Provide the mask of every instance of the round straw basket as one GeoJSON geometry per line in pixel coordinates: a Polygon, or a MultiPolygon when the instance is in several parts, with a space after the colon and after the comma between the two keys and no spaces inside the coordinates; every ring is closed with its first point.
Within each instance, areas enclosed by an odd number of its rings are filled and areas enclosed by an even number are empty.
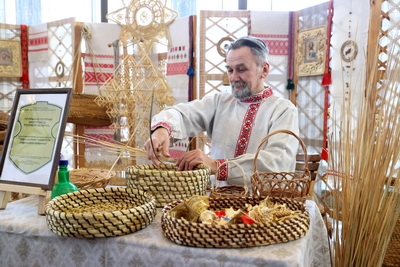
{"type": "Polygon", "coordinates": [[[260,143],[257,150],[253,164],[254,168],[254,172],[251,177],[251,179],[253,194],[262,197],[270,196],[292,198],[300,200],[305,200],[309,191],[311,180],[310,173],[308,169],[308,158],[306,146],[302,140],[294,133],[288,130],[278,130],[267,135],[260,143]],[[263,144],[273,135],[277,134],[279,133],[285,133],[294,136],[299,142],[304,152],[304,170],[302,173],[292,172],[257,172],[257,158],[263,144]]]}
{"type": "Polygon", "coordinates": [[[233,161],[225,161],[217,168],[214,184],[211,188],[210,193],[210,198],[219,198],[240,197],[244,197],[249,195],[249,192],[247,184],[247,180],[246,175],[242,167],[237,163],[233,161]],[[243,186],[237,185],[233,185],[219,186],[217,185],[219,169],[223,166],[228,164],[232,163],[236,165],[242,172],[244,181],[244,185],[243,186]]]}
{"type": "Polygon", "coordinates": [[[149,192],[155,196],[157,207],[162,207],[176,200],[185,199],[193,195],[205,195],[210,179],[210,169],[207,165],[199,164],[193,171],[177,171],[177,166],[174,164],[167,164],[161,163],[158,168],[155,164],[146,165],[128,166],[125,171],[127,185],[131,188],[136,188],[144,191],[149,192]]]}
{"type": "MultiPolygon", "coordinates": [[[[223,248],[229,248],[248,247],[273,244],[275,243],[286,242],[297,239],[305,235],[309,228],[310,221],[308,212],[303,203],[293,199],[281,198],[270,198],[275,203],[286,204],[291,210],[299,210],[302,212],[286,220],[267,224],[260,223],[246,224],[239,224],[217,225],[190,222],[175,218],[170,216],[170,210],[183,201],[176,201],[165,206],[163,210],[161,223],[164,236],[176,243],[182,245],[198,247],[223,248]]],[[[263,199],[251,197],[244,197],[242,198],[210,198],[210,210],[218,211],[230,208],[237,209],[243,209],[246,204],[257,205],[263,199]]]]}
{"type": "Polygon", "coordinates": [[[151,223],[155,216],[156,212],[154,196],[142,191],[123,187],[110,187],[77,191],[59,196],[51,200],[45,207],[46,223],[55,234],[66,237],[90,238],[101,237],[108,237],[125,235],[139,230],[151,223]]]}
{"type": "Polygon", "coordinates": [[[82,168],[80,169],[75,169],[70,171],[70,181],[80,189],[80,190],[96,188],[103,188],[108,185],[110,179],[117,174],[113,171],[102,169],[82,168]]]}

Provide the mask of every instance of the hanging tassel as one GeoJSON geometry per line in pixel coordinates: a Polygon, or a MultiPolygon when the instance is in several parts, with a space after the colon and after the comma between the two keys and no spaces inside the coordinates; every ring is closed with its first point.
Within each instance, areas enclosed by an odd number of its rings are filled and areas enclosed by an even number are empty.
{"type": "Polygon", "coordinates": [[[193,68],[191,66],[188,68],[187,75],[192,76],[194,76],[195,73],[193,68]]]}
{"type": "Polygon", "coordinates": [[[293,90],[295,86],[292,80],[293,79],[288,79],[288,81],[287,79],[288,83],[286,87],[287,90],[293,90]]]}
{"type": "Polygon", "coordinates": [[[332,84],[331,73],[331,72],[329,69],[328,72],[325,72],[322,79],[322,84],[323,86],[327,86],[332,84]]]}

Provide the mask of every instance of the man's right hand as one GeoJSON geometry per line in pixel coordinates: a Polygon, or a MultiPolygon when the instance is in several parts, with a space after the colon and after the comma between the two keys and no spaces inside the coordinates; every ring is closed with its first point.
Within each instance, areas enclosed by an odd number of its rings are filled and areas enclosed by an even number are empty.
{"type": "Polygon", "coordinates": [[[159,166],[160,161],[159,160],[160,157],[164,157],[168,158],[170,157],[169,152],[170,140],[168,132],[165,128],[161,127],[159,127],[152,133],[149,139],[145,142],[144,147],[147,152],[148,158],[150,160],[156,165],[159,166]]]}

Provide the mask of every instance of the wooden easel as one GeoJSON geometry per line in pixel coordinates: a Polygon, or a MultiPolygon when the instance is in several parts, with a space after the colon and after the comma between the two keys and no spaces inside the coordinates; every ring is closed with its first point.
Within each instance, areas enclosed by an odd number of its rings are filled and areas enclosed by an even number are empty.
{"type": "Polygon", "coordinates": [[[8,203],[11,199],[11,192],[15,192],[35,195],[39,195],[38,208],[38,214],[40,215],[44,215],[44,212],[45,206],[49,200],[51,191],[40,188],[39,187],[25,186],[9,184],[0,183],[0,210],[5,209],[8,203]]]}

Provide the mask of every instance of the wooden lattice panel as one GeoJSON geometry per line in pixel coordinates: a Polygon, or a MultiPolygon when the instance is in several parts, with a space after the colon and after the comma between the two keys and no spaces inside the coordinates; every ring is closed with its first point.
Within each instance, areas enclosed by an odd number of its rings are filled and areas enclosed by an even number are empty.
{"type": "MultiPolygon", "coordinates": [[[[400,50],[400,45],[398,41],[398,35],[400,31],[400,0],[383,0],[381,7],[381,26],[379,34],[378,49],[379,49],[378,68],[383,74],[388,68],[387,62],[389,53],[390,54],[400,50]]],[[[380,92],[381,86],[384,81],[379,79],[378,84],[377,93],[378,101],[375,103],[378,109],[380,104],[379,98],[384,92],[380,92]]]]}
{"type": "MultiPolygon", "coordinates": [[[[19,78],[0,78],[0,110],[7,113],[11,110],[13,103],[16,89],[23,88],[19,78]]],[[[20,25],[0,24],[0,40],[10,40],[21,41],[21,32],[20,25]]]]}
{"type": "Polygon", "coordinates": [[[226,44],[242,36],[248,35],[248,21],[249,11],[201,11],[200,14],[200,98],[208,94],[218,92],[222,90],[230,90],[230,86],[223,86],[224,80],[229,83],[226,79],[226,74],[224,50],[226,44]]]}
{"type": "Polygon", "coordinates": [[[74,29],[75,21],[71,19],[67,19],[48,23],[48,39],[49,57],[48,76],[49,74],[50,87],[73,87],[73,73],[74,51],[74,29]]]}

